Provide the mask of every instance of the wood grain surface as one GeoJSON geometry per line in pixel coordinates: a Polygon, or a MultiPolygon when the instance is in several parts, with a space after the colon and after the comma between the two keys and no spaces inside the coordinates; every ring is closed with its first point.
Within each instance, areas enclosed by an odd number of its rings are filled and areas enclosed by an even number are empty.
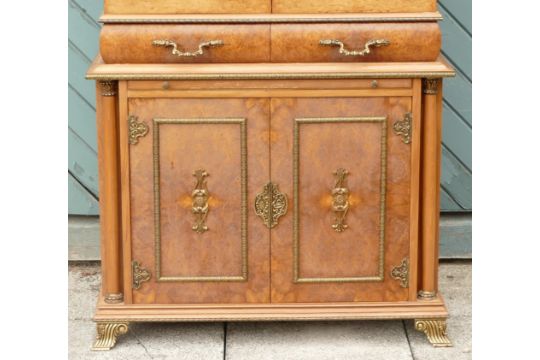
{"type": "Polygon", "coordinates": [[[271,11],[271,0],[184,0],[180,1],[176,0],[105,0],[104,12],[107,14],[179,14],[183,13],[187,14],[192,13],[263,13],[271,11]]]}
{"type": "Polygon", "coordinates": [[[105,64],[99,55],[94,60],[87,73],[87,79],[105,79],[109,78],[127,80],[167,80],[180,79],[184,80],[263,79],[310,79],[333,78],[351,79],[372,78],[402,78],[449,77],[455,76],[455,72],[445,59],[439,57],[437,61],[427,62],[381,62],[359,63],[266,63],[232,64],[105,64]]]}
{"type": "Polygon", "coordinates": [[[121,239],[120,182],[120,173],[118,157],[117,94],[117,82],[112,82],[115,95],[102,95],[106,92],[100,81],[96,84],[97,114],[96,123],[98,144],[97,142],[98,151],[101,155],[98,160],[100,195],[100,229],[103,282],[102,288],[106,296],[110,294],[123,294],[121,261],[122,253],[121,239]]]}
{"type": "Polygon", "coordinates": [[[272,24],[272,33],[271,46],[272,62],[364,62],[380,62],[435,61],[439,55],[441,44],[441,34],[437,22],[430,23],[389,23],[335,24],[331,23],[313,24],[272,24]],[[346,49],[350,51],[355,50],[362,51],[369,40],[383,39],[390,41],[389,45],[377,47],[371,47],[370,53],[364,56],[346,56],[339,53],[339,46],[323,46],[318,42],[323,39],[338,40],[344,43],[346,49]]]}
{"type": "MultiPolygon", "coordinates": [[[[239,124],[162,124],[160,128],[159,156],[160,202],[154,206],[153,129],[130,148],[131,218],[132,257],[153,273],[152,279],[133,292],[133,303],[248,303],[269,301],[269,232],[251,210],[248,214],[247,223],[247,280],[212,281],[192,279],[188,281],[166,279],[173,277],[238,277],[242,275],[241,134],[239,124]],[[192,230],[193,221],[191,193],[195,187],[194,169],[203,168],[210,174],[207,180],[210,197],[207,223],[209,230],[199,235],[192,230]],[[161,277],[168,282],[157,281],[155,257],[156,235],[154,225],[155,206],[161,210],[160,237],[161,277]]],[[[269,99],[129,99],[129,113],[150,125],[155,118],[183,119],[212,118],[245,118],[247,130],[247,199],[253,199],[269,178],[269,150],[268,145],[269,99]]]]}
{"type": "Polygon", "coordinates": [[[100,53],[106,63],[227,63],[270,62],[270,25],[266,24],[248,25],[244,24],[228,25],[209,25],[205,24],[193,25],[185,25],[163,24],[141,25],[128,24],[130,25],[104,25],[100,34],[100,53]],[[220,46],[203,48],[204,54],[193,57],[182,57],[172,54],[172,47],[153,46],[153,40],[169,40],[175,42],[178,46],[178,50],[184,52],[193,52],[198,50],[199,44],[214,40],[221,40],[224,44],[220,46]]]}
{"type": "MultiPolygon", "coordinates": [[[[301,276],[316,277],[377,276],[379,230],[382,225],[380,218],[380,127],[373,124],[335,124],[330,125],[306,125],[306,130],[300,130],[299,163],[299,271],[301,276]],[[333,217],[329,195],[334,181],[332,174],[340,166],[350,171],[349,184],[351,191],[351,210],[347,217],[350,228],[343,233],[335,233],[331,228],[333,217]]],[[[272,257],[272,302],[381,301],[395,301],[408,299],[408,291],[389,275],[391,268],[398,265],[409,253],[410,198],[410,147],[391,131],[393,122],[404,117],[404,113],[411,110],[411,98],[329,98],[307,99],[302,98],[272,99],[271,137],[272,181],[278,183],[283,192],[293,198],[293,131],[294,119],[309,117],[345,117],[388,116],[387,137],[387,165],[384,261],[384,281],[300,283],[293,283],[293,203],[288,214],[271,233],[272,257]]]]}
{"type": "Polygon", "coordinates": [[[272,0],[272,12],[277,13],[337,13],[360,12],[376,13],[379,12],[383,13],[388,12],[424,12],[436,10],[436,0],[293,0],[272,0]]]}

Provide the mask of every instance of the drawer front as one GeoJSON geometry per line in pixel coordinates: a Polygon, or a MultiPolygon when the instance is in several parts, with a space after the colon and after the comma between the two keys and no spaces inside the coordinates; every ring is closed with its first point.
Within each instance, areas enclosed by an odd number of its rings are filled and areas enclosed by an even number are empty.
{"type": "Polygon", "coordinates": [[[347,79],[346,81],[340,80],[325,80],[317,79],[311,80],[301,79],[303,80],[295,79],[291,80],[244,80],[240,81],[236,80],[195,80],[175,81],[171,80],[157,81],[128,81],[128,90],[164,90],[169,92],[179,90],[203,90],[211,89],[215,90],[219,89],[228,90],[262,90],[266,91],[276,89],[304,89],[309,90],[332,89],[409,89],[413,86],[411,79],[347,79]]]}
{"type": "Polygon", "coordinates": [[[436,0],[293,0],[185,0],[181,1],[175,0],[160,0],[158,7],[155,0],[105,0],[104,13],[109,14],[215,14],[272,13],[356,13],[369,12],[373,13],[382,12],[425,12],[436,11],[436,0]]]}
{"type": "Polygon", "coordinates": [[[436,0],[293,0],[272,0],[272,12],[277,13],[363,13],[394,12],[398,13],[417,12],[425,12],[436,11],[436,0]]]}
{"type": "MultiPolygon", "coordinates": [[[[268,143],[269,115],[269,99],[178,99],[132,98],[127,101],[131,122],[128,130],[131,143],[129,147],[130,229],[132,260],[152,275],[133,288],[132,297],[134,304],[209,303],[258,303],[269,302],[269,233],[248,205],[269,178],[269,147],[268,143]]],[[[134,279],[143,272],[133,268],[134,279]]]]}
{"type": "Polygon", "coordinates": [[[272,180],[279,184],[282,192],[290,194],[291,215],[284,218],[271,233],[272,275],[272,302],[321,302],[404,301],[409,299],[408,268],[404,263],[417,261],[410,257],[411,227],[418,219],[411,219],[411,143],[405,143],[403,137],[394,132],[393,123],[403,120],[412,107],[411,98],[404,97],[374,98],[294,98],[272,99],[271,132],[279,135],[271,144],[272,180]]]}
{"type": "Polygon", "coordinates": [[[373,24],[369,23],[357,24],[328,24],[278,24],[272,25],[271,45],[272,49],[272,62],[374,62],[385,61],[390,62],[405,61],[435,61],[439,55],[441,43],[441,37],[438,23],[393,23],[373,24]],[[338,42],[321,44],[324,40],[337,40],[343,44],[343,51],[340,52],[340,47],[338,42]],[[369,40],[383,40],[389,43],[369,45],[369,40]]]}
{"type": "Polygon", "coordinates": [[[109,63],[235,63],[270,62],[270,25],[190,25],[156,24],[154,25],[105,25],[102,29],[100,35],[100,51],[104,62],[109,63]],[[164,40],[170,41],[165,44],[164,40]]]}
{"type": "Polygon", "coordinates": [[[105,0],[104,9],[104,14],[216,14],[220,13],[224,14],[261,13],[266,13],[271,11],[271,0],[184,0],[180,1],[176,0],[105,0]]]}

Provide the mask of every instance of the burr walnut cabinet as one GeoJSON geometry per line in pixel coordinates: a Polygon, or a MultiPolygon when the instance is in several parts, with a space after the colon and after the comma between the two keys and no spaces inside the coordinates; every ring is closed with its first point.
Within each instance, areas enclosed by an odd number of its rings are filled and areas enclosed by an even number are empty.
{"type": "Polygon", "coordinates": [[[156,1],[107,0],[100,41],[100,52],[86,76],[96,80],[103,282],[95,317],[98,333],[94,350],[110,349],[133,321],[233,321],[413,319],[434,346],[450,346],[446,333],[447,310],[437,288],[439,190],[441,125],[442,77],[453,76],[453,70],[439,57],[440,34],[434,0],[400,1],[331,1],[239,0],[156,1]]]}

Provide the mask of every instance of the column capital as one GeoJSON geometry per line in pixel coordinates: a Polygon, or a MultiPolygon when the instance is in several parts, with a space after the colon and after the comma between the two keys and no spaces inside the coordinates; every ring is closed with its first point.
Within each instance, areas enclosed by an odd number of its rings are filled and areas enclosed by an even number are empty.
{"type": "Polygon", "coordinates": [[[101,89],[101,95],[104,96],[115,96],[117,93],[117,81],[105,80],[103,81],[99,81],[99,82],[101,89]]]}
{"type": "Polygon", "coordinates": [[[423,79],[423,93],[426,94],[432,95],[436,95],[438,91],[438,80],[440,79],[434,78],[425,78],[427,79],[423,79]]]}

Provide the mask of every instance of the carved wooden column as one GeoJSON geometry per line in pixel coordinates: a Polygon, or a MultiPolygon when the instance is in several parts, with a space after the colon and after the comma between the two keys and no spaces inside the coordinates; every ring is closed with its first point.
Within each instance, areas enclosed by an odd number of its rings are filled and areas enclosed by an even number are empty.
{"type": "Polygon", "coordinates": [[[426,300],[430,300],[436,297],[438,289],[438,258],[439,230],[440,192],[439,188],[440,184],[439,178],[440,172],[441,144],[441,118],[440,114],[441,108],[438,93],[440,79],[423,79],[423,121],[422,142],[421,213],[421,276],[418,298],[426,300]]]}
{"type": "Polygon", "coordinates": [[[97,128],[99,160],[98,159],[100,202],[101,251],[102,269],[102,288],[105,301],[109,303],[123,302],[123,295],[121,273],[121,241],[119,187],[118,133],[117,104],[117,81],[97,81],[97,128]]]}

